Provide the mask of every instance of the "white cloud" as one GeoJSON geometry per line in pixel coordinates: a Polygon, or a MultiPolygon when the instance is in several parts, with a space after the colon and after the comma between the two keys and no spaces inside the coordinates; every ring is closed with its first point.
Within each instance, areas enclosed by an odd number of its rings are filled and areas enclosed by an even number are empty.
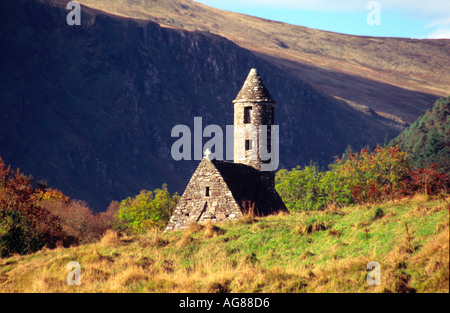
{"type": "Polygon", "coordinates": [[[431,22],[426,26],[427,28],[436,27],[445,27],[449,26],[450,28],[450,17],[446,18],[440,19],[437,20],[434,20],[431,22]]]}
{"type": "Polygon", "coordinates": [[[448,28],[438,28],[431,32],[427,37],[429,39],[450,39],[450,27],[448,28]]]}
{"type": "Polygon", "coordinates": [[[425,28],[434,28],[427,36],[427,38],[434,39],[450,39],[450,17],[446,17],[446,18],[439,19],[431,21],[430,23],[425,26],[425,28]]]}

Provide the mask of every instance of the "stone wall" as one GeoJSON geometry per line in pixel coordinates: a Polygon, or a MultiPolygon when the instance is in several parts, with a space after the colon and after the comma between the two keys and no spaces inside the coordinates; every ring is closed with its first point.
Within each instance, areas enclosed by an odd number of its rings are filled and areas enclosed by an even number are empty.
{"type": "Polygon", "coordinates": [[[270,126],[274,124],[273,120],[274,114],[273,115],[274,103],[242,102],[238,102],[234,104],[234,162],[245,164],[252,166],[257,170],[261,170],[261,162],[262,164],[260,149],[261,134],[259,129],[260,125],[267,125],[267,135],[268,151],[270,151],[271,135],[270,126]],[[251,123],[244,123],[244,111],[246,107],[252,107],[251,119],[251,123]],[[245,150],[245,140],[252,140],[252,149],[248,151],[245,150]]]}
{"type": "Polygon", "coordinates": [[[219,172],[209,159],[204,158],[201,162],[191,178],[168,224],[165,231],[176,230],[180,230],[186,228],[190,223],[195,222],[201,223],[209,220],[213,222],[220,222],[228,220],[234,220],[242,217],[242,213],[230,190],[219,172]],[[205,194],[207,186],[209,189],[209,195],[205,194]]]}
{"type": "Polygon", "coordinates": [[[243,216],[242,212],[247,210],[246,206],[251,206],[256,210],[256,214],[263,216],[287,210],[285,206],[274,187],[274,172],[261,172],[262,161],[260,148],[271,150],[270,144],[266,147],[259,147],[262,138],[266,136],[267,142],[271,144],[271,131],[270,126],[274,124],[274,102],[255,69],[252,69],[234,102],[234,163],[215,160],[211,161],[207,158],[203,159],[191,178],[169,223],[166,230],[176,230],[186,228],[190,223],[207,221],[218,222],[237,219],[243,216]],[[266,130],[260,130],[260,125],[267,125],[266,130]],[[260,131],[268,132],[262,135],[260,131]]]}

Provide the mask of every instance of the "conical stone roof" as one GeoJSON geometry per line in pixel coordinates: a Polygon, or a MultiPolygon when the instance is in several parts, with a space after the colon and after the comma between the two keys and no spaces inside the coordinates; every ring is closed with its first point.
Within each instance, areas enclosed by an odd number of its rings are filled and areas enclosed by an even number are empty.
{"type": "Polygon", "coordinates": [[[240,102],[266,102],[275,103],[266,87],[264,85],[256,69],[252,68],[249,73],[247,78],[243,85],[242,89],[241,89],[233,103],[240,102]]]}

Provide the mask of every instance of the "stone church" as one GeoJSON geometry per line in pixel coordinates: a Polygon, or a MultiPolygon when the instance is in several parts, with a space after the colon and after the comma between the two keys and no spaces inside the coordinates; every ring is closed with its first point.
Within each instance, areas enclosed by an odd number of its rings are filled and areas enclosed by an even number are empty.
{"type": "Polygon", "coordinates": [[[262,136],[259,125],[267,125],[267,132],[264,137],[268,144],[270,151],[271,135],[270,125],[274,125],[274,101],[263,83],[255,68],[251,70],[242,88],[234,101],[234,162],[218,160],[210,160],[208,151],[193,174],[168,224],[166,231],[186,229],[192,221],[200,223],[208,221],[219,222],[242,218],[251,208],[255,216],[264,216],[282,211],[288,211],[275,189],[275,171],[260,171],[266,160],[261,158],[260,143],[262,136]]]}

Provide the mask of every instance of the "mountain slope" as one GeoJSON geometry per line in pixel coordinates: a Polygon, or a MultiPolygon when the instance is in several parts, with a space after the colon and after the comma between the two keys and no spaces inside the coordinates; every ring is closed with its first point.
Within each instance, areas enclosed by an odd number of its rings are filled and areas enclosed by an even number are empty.
{"type": "Polygon", "coordinates": [[[422,161],[427,165],[434,163],[438,165],[437,169],[443,172],[450,173],[450,96],[441,98],[436,101],[432,108],[426,111],[427,112],[411,125],[402,131],[390,144],[397,145],[403,150],[408,152],[411,159],[415,167],[423,167],[422,161]]]}
{"type": "Polygon", "coordinates": [[[197,30],[206,31],[220,35],[257,54],[284,70],[288,71],[330,95],[344,99],[355,107],[369,107],[378,113],[400,123],[411,123],[426,111],[439,96],[446,96],[450,94],[450,76],[445,66],[450,63],[450,40],[421,40],[401,38],[382,38],[354,36],[323,31],[268,20],[216,9],[188,0],[80,0],[82,4],[118,15],[154,21],[164,26],[189,30],[197,30]]]}
{"type": "Polygon", "coordinates": [[[314,89],[310,85],[224,38],[210,33],[163,28],[152,22],[122,18],[83,7],[82,26],[67,26],[65,8],[37,0],[22,1],[2,2],[0,8],[1,65],[0,70],[0,154],[7,163],[38,179],[46,179],[50,186],[60,189],[68,196],[86,201],[97,211],[104,210],[110,201],[136,194],[142,189],[154,189],[166,181],[171,191],[183,192],[188,180],[199,161],[174,161],[169,152],[175,138],[171,138],[171,129],[179,123],[192,127],[194,116],[203,117],[203,125],[216,124],[222,127],[232,124],[233,102],[250,68],[257,67],[276,102],[276,121],[280,126],[280,165],[288,168],[314,160],[324,166],[330,162],[334,155],[341,154],[349,144],[356,148],[381,142],[387,137],[392,139],[399,131],[396,126],[369,110],[363,113],[314,89]]]}

